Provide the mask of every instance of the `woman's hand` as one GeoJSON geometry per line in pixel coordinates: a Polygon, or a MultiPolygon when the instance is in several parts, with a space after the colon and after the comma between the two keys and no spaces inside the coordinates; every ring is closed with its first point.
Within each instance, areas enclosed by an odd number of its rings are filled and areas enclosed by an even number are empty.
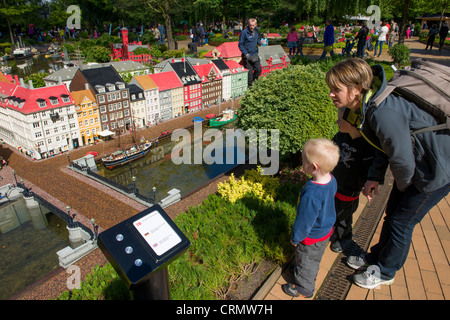
{"type": "Polygon", "coordinates": [[[372,190],[374,191],[374,195],[378,195],[378,192],[379,182],[375,181],[370,181],[370,180],[366,182],[362,191],[363,195],[366,196],[369,202],[373,199],[372,194],[372,190]]]}

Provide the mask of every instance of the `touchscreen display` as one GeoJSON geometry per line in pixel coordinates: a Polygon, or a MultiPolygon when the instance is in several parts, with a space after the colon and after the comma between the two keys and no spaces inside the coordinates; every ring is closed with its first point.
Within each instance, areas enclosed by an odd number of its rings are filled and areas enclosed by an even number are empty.
{"type": "Polygon", "coordinates": [[[175,231],[167,222],[158,211],[154,211],[149,214],[133,222],[134,227],[135,227],[148,244],[159,257],[171,249],[179,243],[181,242],[181,239],[175,231]]]}

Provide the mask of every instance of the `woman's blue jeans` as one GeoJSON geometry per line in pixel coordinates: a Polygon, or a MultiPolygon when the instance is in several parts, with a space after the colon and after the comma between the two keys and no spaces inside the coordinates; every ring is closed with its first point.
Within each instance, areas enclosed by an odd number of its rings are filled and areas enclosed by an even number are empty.
{"type": "Polygon", "coordinates": [[[411,244],[413,231],[415,227],[432,208],[444,197],[449,193],[450,187],[450,183],[443,187],[432,192],[426,193],[421,193],[413,186],[408,187],[404,192],[399,191],[395,182],[388,201],[385,217],[379,240],[370,250],[370,253],[366,257],[368,263],[372,265],[378,265],[381,275],[389,279],[394,278],[396,272],[402,268],[406,260],[409,250],[411,244]]]}
{"type": "Polygon", "coordinates": [[[383,45],[385,41],[381,41],[377,40],[376,43],[374,50],[374,56],[378,55],[377,54],[377,49],[379,45],[380,47],[379,55],[381,55],[383,46],[383,45]]]}

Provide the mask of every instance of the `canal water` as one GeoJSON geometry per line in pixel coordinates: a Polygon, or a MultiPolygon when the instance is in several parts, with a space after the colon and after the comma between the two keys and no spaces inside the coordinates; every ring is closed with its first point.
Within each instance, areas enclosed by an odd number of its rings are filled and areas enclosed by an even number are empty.
{"type": "Polygon", "coordinates": [[[64,66],[63,62],[61,57],[53,58],[46,58],[44,54],[40,54],[24,59],[12,59],[5,62],[1,62],[1,65],[11,67],[11,76],[17,75],[19,79],[20,78],[25,78],[25,77],[35,73],[49,73],[58,70],[64,66]]]}
{"type": "MultiPolygon", "coordinates": [[[[157,190],[155,196],[157,202],[168,196],[167,192],[174,188],[179,189],[182,196],[210,181],[212,179],[232,169],[240,164],[238,156],[243,152],[236,146],[233,147],[233,159],[226,159],[228,150],[224,147],[222,151],[223,155],[222,165],[219,163],[207,164],[204,158],[200,164],[195,164],[193,159],[188,163],[175,164],[171,157],[172,149],[180,142],[176,141],[168,141],[155,146],[150,151],[145,157],[134,161],[124,166],[108,169],[101,164],[97,165],[97,173],[123,186],[133,186],[134,183],[140,194],[153,199],[153,186],[157,190]],[[135,176],[135,182],[132,181],[135,176]]],[[[223,145],[225,145],[225,129],[234,129],[234,124],[232,123],[222,128],[223,145]]],[[[191,155],[194,156],[194,141],[193,134],[191,134],[193,144],[191,146],[191,155]]],[[[203,152],[204,156],[215,156],[215,152],[203,152]]],[[[202,147],[203,151],[207,147],[208,143],[203,142],[202,147]]]]}
{"type": "Polygon", "coordinates": [[[56,252],[70,245],[68,235],[67,224],[60,218],[41,205],[39,207],[30,209],[26,207],[25,199],[21,198],[13,202],[9,202],[0,207],[0,300],[8,299],[49,274],[59,266],[59,262],[56,252]],[[35,211],[30,215],[32,210],[35,211]]]}

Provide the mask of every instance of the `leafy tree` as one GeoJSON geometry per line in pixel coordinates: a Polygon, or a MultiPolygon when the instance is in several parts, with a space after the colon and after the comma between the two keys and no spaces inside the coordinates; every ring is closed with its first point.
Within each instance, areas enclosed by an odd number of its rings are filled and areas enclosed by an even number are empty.
{"type": "Polygon", "coordinates": [[[32,80],[33,86],[35,88],[45,87],[45,83],[43,79],[50,74],[48,73],[34,73],[24,78],[24,82],[27,83],[30,81],[28,80],[32,80]]]}
{"type": "Polygon", "coordinates": [[[137,48],[132,52],[135,52],[133,53],[137,55],[144,54],[151,54],[151,50],[148,48],[143,47],[139,47],[137,48]]]}
{"type": "Polygon", "coordinates": [[[144,44],[148,44],[152,46],[155,45],[157,45],[157,40],[154,35],[152,31],[146,30],[148,31],[144,31],[144,32],[140,39],[143,45],[144,44]]]}
{"type": "Polygon", "coordinates": [[[83,53],[85,54],[87,63],[88,62],[98,62],[100,63],[105,62],[109,62],[111,59],[111,54],[110,49],[104,47],[98,46],[94,46],[89,48],[83,53]]]}
{"type": "Polygon", "coordinates": [[[6,18],[6,20],[11,40],[12,43],[14,43],[14,39],[12,31],[11,24],[15,22],[16,19],[23,15],[25,15],[33,10],[34,6],[27,1],[23,0],[15,0],[17,1],[9,0],[2,0],[3,4],[0,8],[0,16],[6,18]]]}
{"type": "Polygon", "coordinates": [[[267,76],[259,79],[240,101],[242,107],[239,113],[238,126],[244,130],[251,128],[260,129],[279,129],[279,145],[281,154],[295,153],[301,150],[304,143],[309,139],[320,137],[331,138],[335,133],[337,129],[335,122],[337,118],[336,109],[328,95],[329,91],[325,81],[325,74],[317,64],[302,66],[292,66],[286,69],[273,72],[267,76]]]}
{"type": "Polygon", "coordinates": [[[164,24],[165,26],[168,45],[169,50],[175,50],[175,43],[173,38],[172,29],[172,18],[171,13],[172,15],[171,8],[178,6],[177,5],[177,0],[144,0],[144,2],[154,13],[161,14],[164,20],[164,24]]]}

